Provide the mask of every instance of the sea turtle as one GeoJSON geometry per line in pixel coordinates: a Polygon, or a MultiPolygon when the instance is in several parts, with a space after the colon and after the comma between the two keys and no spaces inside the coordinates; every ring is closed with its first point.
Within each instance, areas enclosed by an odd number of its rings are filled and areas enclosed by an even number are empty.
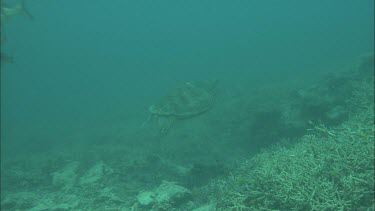
{"type": "Polygon", "coordinates": [[[213,106],[215,97],[215,92],[217,81],[209,81],[208,80],[204,81],[188,82],[182,84],[171,91],[166,95],[157,103],[149,107],[149,112],[151,113],[151,117],[156,120],[156,121],[161,133],[166,133],[169,129],[174,121],[174,120],[179,119],[189,118],[203,113],[209,110],[213,106]]]}

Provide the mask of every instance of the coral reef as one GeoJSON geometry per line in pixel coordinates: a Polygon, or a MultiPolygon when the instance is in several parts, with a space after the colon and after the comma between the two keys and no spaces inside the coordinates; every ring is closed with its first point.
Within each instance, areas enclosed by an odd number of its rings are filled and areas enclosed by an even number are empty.
{"type": "Polygon", "coordinates": [[[359,79],[351,82],[352,89],[347,99],[347,107],[351,109],[347,114],[349,118],[340,125],[330,126],[322,124],[311,124],[307,134],[294,141],[287,140],[284,144],[280,143],[269,149],[258,154],[246,162],[227,179],[218,180],[211,184],[211,193],[216,204],[218,210],[342,210],[361,210],[374,209],[374,106],[373,101],[374,97],[373,74],[371,78],[359,79]]]}

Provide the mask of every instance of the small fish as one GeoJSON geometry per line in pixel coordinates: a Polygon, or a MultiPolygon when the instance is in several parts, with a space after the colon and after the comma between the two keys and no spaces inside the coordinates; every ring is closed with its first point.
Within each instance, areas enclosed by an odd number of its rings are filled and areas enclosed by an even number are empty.
{"type": "Polygon", "coordinates": [[[30,12],[26,9],[25,5],[25,1],[21,1],[21,2],[12,7],[8,7],[3,5],[1,5],[1,22],[2,24],[9,20],[11,18],[15,16],[22,15],[26,16],[30,19],[32,20],[34,19],[30,12]]]}
{"type": "Polygon", "coordinates": [[[4,63],[2,62],[7,63],[12,63],[14,62],[13,57],[9,55],[2,52],[0,52],[1,54],[1,63],[4,63]]]}

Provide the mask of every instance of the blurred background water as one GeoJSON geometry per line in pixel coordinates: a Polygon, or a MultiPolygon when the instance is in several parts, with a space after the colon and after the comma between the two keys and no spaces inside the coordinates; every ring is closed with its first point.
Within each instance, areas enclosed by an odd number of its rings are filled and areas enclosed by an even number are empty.
{"type": "MultiPolygon", "coordinates": [[[[1,81],[1,131],[3,152],[12,149],[40,150],[64,141],[61,137],[79,131],[95,134],[96,130],[105,127],[108,122],[125,122],[137,115],[136,125],[148,116],[147,108],[166,91],[180,82],[198,79],[219,79],[222,89],[239,86],[245,92],[248,87],[287,82],[296,79],[301,83],[309,81],[311,77],[339,67],[356,56],[373,50],[373,5],[373,0],[350,1],[346,0],[314,1],[210,1],[132,1],[114,0],[110,1],[66,0],[28,0],[25,4],[34,17],[32,21],[20,16],[13,19],[5,26],[6,40],[1,46],[3,51],[14,55],[15,64],[2,64],[1,81]]],[[[3,1],[11,5],[18,1],[3,1]]]]}

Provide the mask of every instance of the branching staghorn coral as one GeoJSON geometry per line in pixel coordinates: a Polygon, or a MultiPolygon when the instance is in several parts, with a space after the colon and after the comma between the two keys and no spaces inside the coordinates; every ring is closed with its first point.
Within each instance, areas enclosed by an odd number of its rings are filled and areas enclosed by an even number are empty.
{"type": "MultiPolygon", "coordinates": [[[[218,210],[340,210],[366,209],[372,207],[374,203],[374,140],[373,103],[356,102],[362,105],[356,112],[350,113],[350,119],[341,125],[333,128],[328,128],[322,125],[315,126],[294,145],[279,145],[270,150],[262,152],[246,162],[226,180],[212,185],[215,190],[217,207],[218,210]]],[[[367,95],[361,99],[370,99],[367,95]]]]}

